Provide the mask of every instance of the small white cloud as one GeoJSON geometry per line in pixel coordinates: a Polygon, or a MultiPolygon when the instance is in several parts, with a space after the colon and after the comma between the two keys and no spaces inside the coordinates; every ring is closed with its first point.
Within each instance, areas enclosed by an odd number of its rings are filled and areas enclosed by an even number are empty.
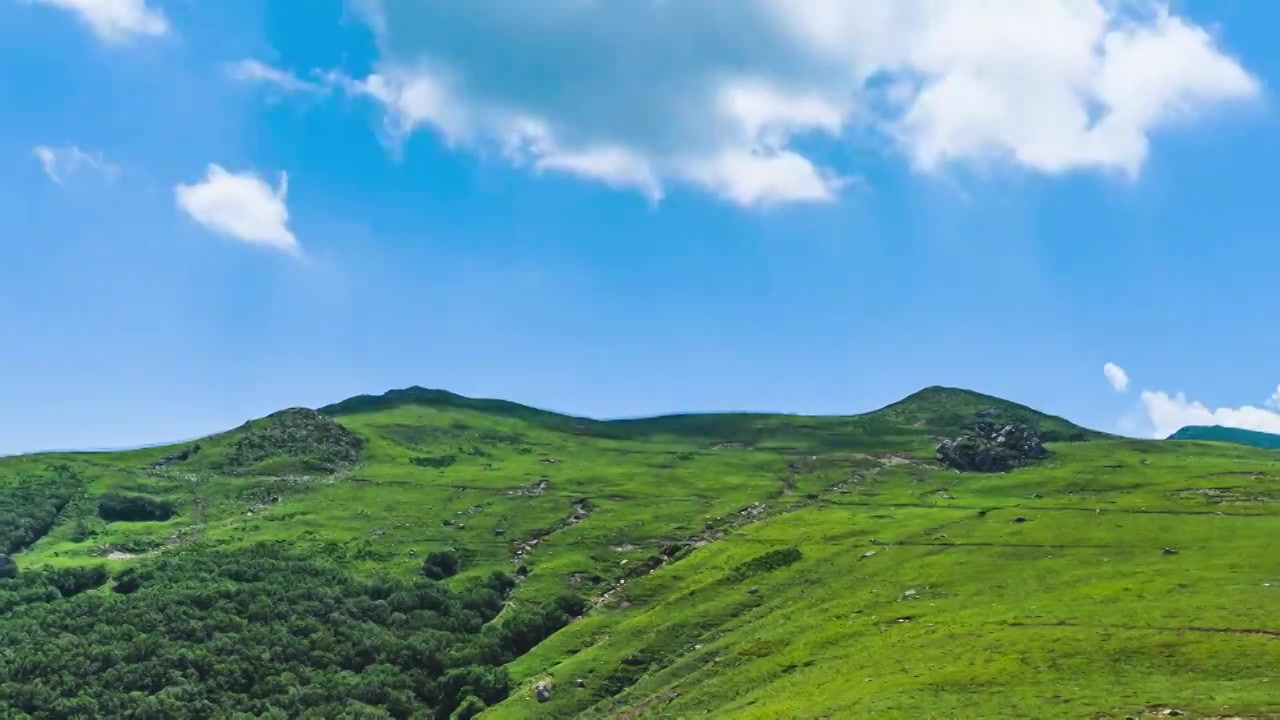
{"type": "Polygon", "coordinates": [[[623,147],[600,146],[576,151],[559,151],[545,149],[543,154],[534,161],[534,167],[541,171],[556,171],[597,180],[610,187],[637,189],[651,201],[656,203],[663,197],[663,190],[652,168],[645,158],[623,147]]]}
{"type": "Polygon", "coordinates": [[[1103,370],[1104,375],[1115,391],[1121,393],[1126,392],[1129,384],[1129,378],[1126,372],[1120,367],[1113,363],[1109,362],[1104,365],[1103,370]]]}
{"type": "Polygon", "coordinates": [[[818,168],[805,156],[789,150],[727,150],[713,157],[691,161],[685,167],[681,176],[700,185],[721,197],[742,206],[763,206],[783,203],[822,202],[833,200],[845,180],[818,168]]]}
{"type": "Polygon", "coordinates": [[[288,227],[288,211],[286,205],[287,173],[281,172],[279,188],[275,188],[252,172],[232,173],[215,164],[211,164],[204,179],[191,185],[178,184],[174,189],[178,208],[211,231],[249,243],[263,245],[292,253],[300,251],[297,240],[288,227]]]}
{"type": "Polygon", "coordinates": [[[1280,385],[1277,385],[1276,389],[1267,400],[1266,403],[1269,407],[1280,408],[1280,385]]]}
{"type": "Polygon", "coordinates": [[[58,8],[73,13],[83,22],[103,41],[109,43],[122,43],[135,37],[162,36],[169,32],[170,24],[162,12],[148,6],[147,0],[28,0],[26,1],[58,8]]]}
{"type": "Polygon", "coordinates": [[[85,151],[76,146],[53,147],[41,145],[33,148],[32,153],[40,162],[45,173],[53,183],[63,184],[85,171],[93,173],[111,182],[120,176],[120,168],[106,160],[101,153],[85,151]]]}
{"type": "Polygon", "coordinates": [[[328,85],[303,79],[292,73],[271,66],[255,59],[245,59],[228,66],[228,73],[233,79],[244,82],[268,84],[288,93],[325,93],[331,89],[328,85]]]}
{"type": "Polygon", "coordinates": [[[1248,405],[1236,408],[1220,408],[1212,409],[1200,402],[1190,400],[1181,392],[1171,396],[1164,392],[1143,391],[1140,397],[1156,437],[1163,438],[1186,426],[1220,426],[1280,434],[1280,414],[1267,409],[1248,405]]]}
{"type": "Polygon", "coordinates": [[[391,67],[380,73],[374,73],[362,80],[355,80],[336,73],[330,75],[331,81],[341,86],[353,95],[364,95],[381,103],[385,112],[385,126],[392,140],[401,140],[423,125],[430,125],[437,129],[450,144],[457,144],[470,139],[475,132],[494,131],[492,125],[500,122],[494,117],[475,117],[483,114],[467,108],[455,98],[444,78],[426,68],[391,67]]]}

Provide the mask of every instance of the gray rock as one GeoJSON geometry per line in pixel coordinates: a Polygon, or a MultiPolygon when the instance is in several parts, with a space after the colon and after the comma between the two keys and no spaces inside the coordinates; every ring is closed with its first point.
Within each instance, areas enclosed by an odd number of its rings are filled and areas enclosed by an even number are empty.
{"type": "Polygon", "coordinates": [[[937,446],[936,455],[939,462],[958,470],[969,472],[1003,472],[1048,456],[1040,433],[1030,425],[1016,421],[1000,422],[993,411],[981,411],[977,415],[969,433],[956,438],[944,440],[937,446]]]}
{"type": "Polygon", "coordinates": [[[535,697],[537,701],[541,703],[549,700],[553,686],[550,680],[544,680],[538,682],[535,687],[535,697]]]}

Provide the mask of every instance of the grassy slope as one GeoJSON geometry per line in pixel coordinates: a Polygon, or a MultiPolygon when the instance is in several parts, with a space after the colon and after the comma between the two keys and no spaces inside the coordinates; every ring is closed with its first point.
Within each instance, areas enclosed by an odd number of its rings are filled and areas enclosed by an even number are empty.
{"type": "Polygon", "coordinates": [[[996,476],[961,475],[930,468],[931,437],[953,433],[979,408],[993,405],[1036,422],[1056,437],[1099,437],[1054,418],[971,393],[933,387],[874,414],[840,418],[745,415],[685,416],[604,423],[418,389],[325,408],[366,442],[364,462],[352,471],[326,476],[228,476],[216,468],[235,432],[202,442],[203,453],[161,471],[144,470],[174,447],[109,454],[41,456],[0,460],[0,480],[17,481],[64,462],[85,478],[88,497],[111,491],[143,492],[175,501],[181,515],[164,523],[111,523],[87,540],[72,539],[77,517],[92,510],[89,498],[70,504],[53,532],[17,558],[22,565],[100,562],[104,550],[203,542],[231,546],[283,538],[354,568],[413,574],[427,551],[452,546],[465,552],[469,574],[513,568],[513,542],[541,537],[523,562],[532,570],[515,597],[522,604],[568,587],[596,596],[670,544],[695,538],[717,540],[611,592],[597,609],[513,665],[527,687],[485,717],[611,717],[641,707],[651,716],[798,717],[867,715],[913,717],[1090,716],[1167,703],[1201,711],[1280,712],[1265,683],[1280,657],[1274,637],[1199,631],[1188,627],[1264,629],[1280,608],[1280,564],[1268,550],[1280,464],[1271,452],[1203,443],[1063,442],[1049,465],[996,476]],[[735,567],[770,550],[800,548],[800,562],[747,578],[730,577],[735,567]],[[551,702],[536,705],[527,689],[545,677],[557,683],[551,702]],[[414,465],[411,458],[455,458],[442,469],[414,465]],[[588,514],[574,525],[575,502],[588,514]]]}
{"type": "Polygon", "coordinates": [[[612,717],[627,709],[646,708],[646,717],[810,718],[815,717],[1123,717],[1153,706],[1174,706],[1199,716],[1280,714],[1274,683],[1280,645],[1272,632],[1280,605],[1280,563],[1270,541],[1280,523],[1270,502],[1280,499],[1280,465],[1271,453],[1210,445],[1110,441],[1058,447],[1054,466],[982,478],[900,464],[876,474],[842,494],[760,522],[626,588],[626,609],[602,609],[562,632],[516,663],[519,674],[532,680],[552,677],[560,690],[543,706],[517,694],[492,715],[499,718],[612,717]],[[782,569],[735,581],[731,572],[745,561],[778,547],[798,547],[804,559],[782,569]],[[604,688],[621,680],[615,671],[637,656],[645,672],[619,696],[610,698],[604,688]],[[1231,487],[1235,491],[1206,497],[1199,489],[1231,487]]]}

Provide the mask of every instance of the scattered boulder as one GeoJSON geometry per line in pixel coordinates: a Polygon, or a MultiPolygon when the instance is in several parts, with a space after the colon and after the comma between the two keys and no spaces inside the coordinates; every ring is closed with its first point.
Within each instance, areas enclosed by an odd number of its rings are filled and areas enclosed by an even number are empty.
{"type": "Polygon", "coordinates": [[[1011,522],[1018,523],[1024,523],[1028,521],[1028,518],[1021,516],[1016,516],[1011,522]]]}
{"type": "Polygon", "coordinates": [[[1164,555],[1176,555],[1180,552],[1175,548],[1169,547],[1165,547],[1162,551],[1164,555]]]}
{"type": "Polygon", "coordinates": [[[547,702],[550,698],[553,685],[550,680],[544,680],[538,682],[535,687],[535,698],[540,703],[547,702]]]}
{"type": "Polygon", "coordinates": [[[994,411],[984,410],[977,414],[969,433],[956,438],[944,440],[937,446],[936,455],[939,462],[958,470],[968,472],[1003,472],[1048,456],[1048,451],[1044,448],[1041,434],[1033,427],[1023,422],[998,420],[994,411]]]}

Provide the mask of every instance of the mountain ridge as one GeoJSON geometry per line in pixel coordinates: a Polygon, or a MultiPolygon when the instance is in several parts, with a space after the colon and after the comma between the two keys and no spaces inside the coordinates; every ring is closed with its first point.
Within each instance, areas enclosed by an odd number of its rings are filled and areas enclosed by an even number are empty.
{"type": "Polygon", "coordinates": [[[1271,449],[1280,449],[1280,434],[1229,427],[1218,425],[1211,426],[1186,426],[1168,436],[1167,440],[1190,440],[1224,442],[1271,449]]]}
{"type": "MultiPolygon", "coordinates": [[[[1013,418],[1028,419],[1039,426],[1046,422],[1053,426],[1048,432],[1050,440],[1064,439],[1072,435],[1095,439],[1115,436],[1078,425],[1063,417],[1042,412],[1016,402],[967,389],[936,385],[923,388],[885,406],[857,413],[816,415],[794,412],[762,411],[691,411],[609,418],[595,418],[548,410],[508,400],[470,397],[449,391],[415,385],[386,391],[380,394],[360,394],[314,408],[299,405],[279,409],[247,422],[251,423],[296,409],[312,409],[336,418],[387,410],[410,405],[445,407],[541,422],[552,428],[577,433],[589,428],[641,428],[651,425],[669,429],[680,425],[720,419],[760,420],[769,419],[803,419],[835,420],[873,417],[881,413],[901,418],[904,410],[917,403],[935,405],[942,397],[963,398],[969,400],[959,412],[960,419],[952,418],[942,429],[955,430],[968,420],[965,411],[980,407],[1003,409],[1013,418]]],[[[237,429],[227,428],[184,438],[108,447],[78,447],[51,448],[0,455],[1,458],[43,455],[79,454],[103,454],[164,449],[206,440],[237,429]]],[[[934,410],[933,415],[946,415],[934,410]]]]}

